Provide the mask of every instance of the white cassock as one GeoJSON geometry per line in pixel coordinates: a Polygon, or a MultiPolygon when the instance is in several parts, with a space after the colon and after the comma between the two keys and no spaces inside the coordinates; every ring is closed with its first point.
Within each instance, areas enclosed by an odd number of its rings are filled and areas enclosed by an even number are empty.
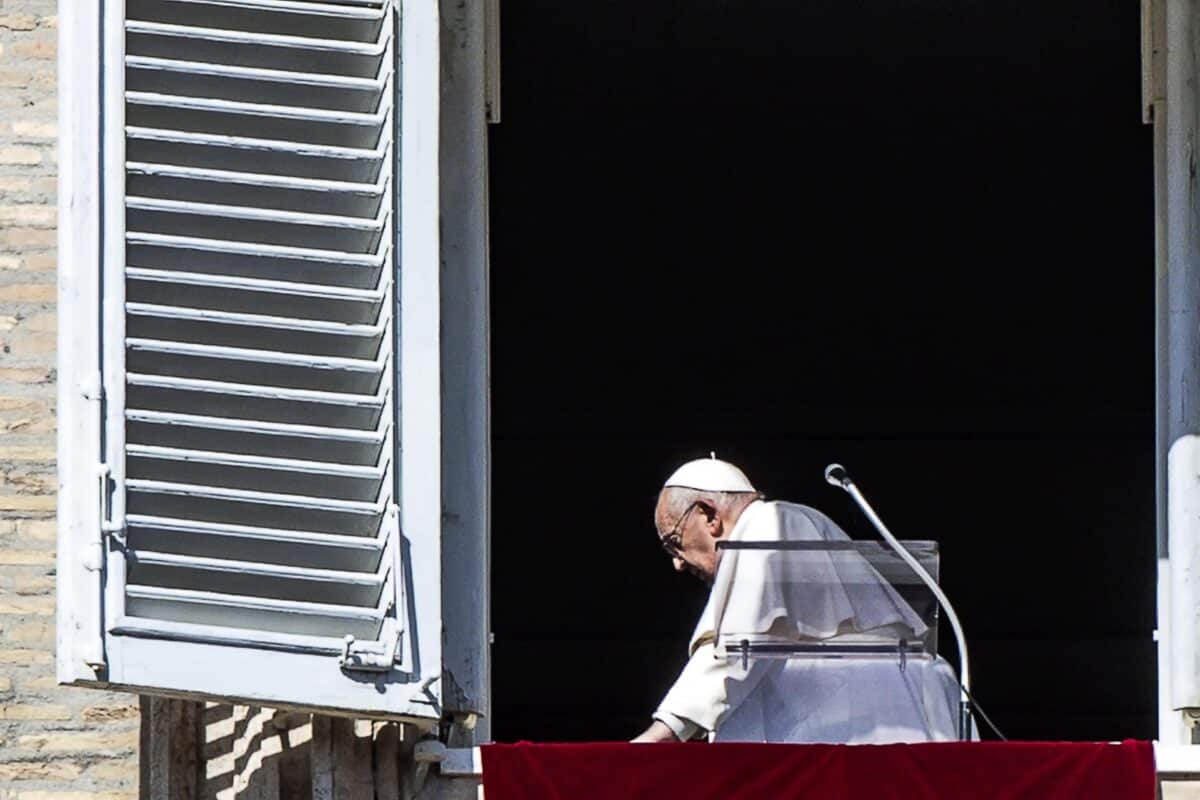
{"type": "MultiPolygon", "coordinates": [[[[958,685],[953,670],[942,658],[907,658],[902,668],[900,658],[757,658],[743,666],[741,660],[715,656],[714,634],[719,620],[722,637],[731,632],[769,641],[823,643],[860,639],[917,641],[927,632],[924,622],[899,595],[864,559],[808,557],[800,560],[761,556],[761,551],[724,551],[709,599],[691,639],[689,661],[653,716],[686,740],[703,730],[715,741],[839,743],[887,743],[955,740],[957,736],[958,685]]],[[[755,501],[744,510],[729,537],[733,541],[830,541],[850,539],[830,518],[812,508],[792,503],[755,501]]]]}

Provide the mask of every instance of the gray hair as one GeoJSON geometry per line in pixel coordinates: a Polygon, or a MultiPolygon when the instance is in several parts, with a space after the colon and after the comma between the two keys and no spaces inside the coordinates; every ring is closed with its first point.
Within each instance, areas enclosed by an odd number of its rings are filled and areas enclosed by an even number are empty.
{"type": "Polygon", "coordinates": [[[718,492],[697,490],[684,487],[667,487],[662,490],[661,505],[662,512],[674,519],[681,517],[692,504],[703,501],[715,507],[718,513],[723,515],[727,512],[743,507],[756,500],[765,497],[761,492],[718,492]]]}

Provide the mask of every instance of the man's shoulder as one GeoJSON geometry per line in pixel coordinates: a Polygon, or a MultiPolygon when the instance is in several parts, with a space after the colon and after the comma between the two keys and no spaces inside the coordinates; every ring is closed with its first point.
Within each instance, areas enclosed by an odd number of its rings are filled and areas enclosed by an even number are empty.
{"type": "Polygon", "coordinates": [[[795,515],[804,516],[816,520],[832,522],[831,518],[819,510],[810,506],[804,504],[786,501],[776,500],[771,501],[764,501],[764,505],[773,508],[776,514],[783,515],[795,515]]]}
{"type": "Polygon", "coordinates": [[[798,538],[806,539],[810,538],[837,539],[849,538],[836,522],[819,510],[807,505],[784,501],[768,501],[764,503],[777,522],[779,534],[785,539],[798,538]]]}

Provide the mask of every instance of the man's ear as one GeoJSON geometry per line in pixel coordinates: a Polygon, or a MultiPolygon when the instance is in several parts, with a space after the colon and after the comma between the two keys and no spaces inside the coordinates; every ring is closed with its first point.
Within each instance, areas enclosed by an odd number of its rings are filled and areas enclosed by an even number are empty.
{"type": "Polygon", "coordinates": [[[697,504],[697,509],[704,517],[705,523],[709,530],[714,535],[718,533],[721,525],[721,521],[715,506],[705,501],[699,501],[697,504]]]}

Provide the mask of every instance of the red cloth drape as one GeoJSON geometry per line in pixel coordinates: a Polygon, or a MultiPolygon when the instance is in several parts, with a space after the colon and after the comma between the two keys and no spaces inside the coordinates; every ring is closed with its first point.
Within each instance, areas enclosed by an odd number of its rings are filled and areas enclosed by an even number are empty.
{"type": "Polygon", "coordinates": [[[712,798],[820,798],[824,800],[1127,800],[1154,800],[1156,784],[1153,750],[1148,742],[1129,741],[1119,744],[1093,743],[984,742],[870,746],[758,744],[629,744],[623,743],[486,745],[482,749],[485,800],[591,800],[619,798],[687,799],[712,798]]]}

